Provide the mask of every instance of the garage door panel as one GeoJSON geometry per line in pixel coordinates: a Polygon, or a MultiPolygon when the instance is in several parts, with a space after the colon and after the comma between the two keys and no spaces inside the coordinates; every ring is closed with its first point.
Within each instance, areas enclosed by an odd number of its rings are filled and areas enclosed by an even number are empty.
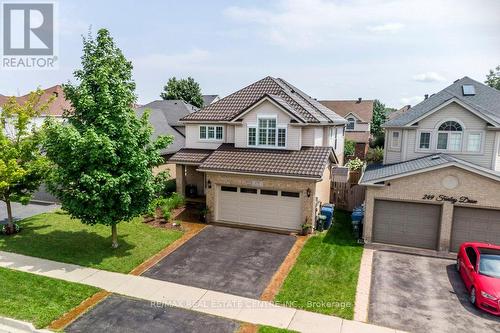
{"type": "Polygon", "coordinates": [[[455,207],[453,216],[453,220],[450,250],[457,252],[461,243],[474,241],[481,242],[485,242],[500,245],[500,211],[496,210],[464,207],[455,207]]]}
{"type": "Polygon", "coordinates": [[[441,207],[437,205],[432,205],[382,200],[375,200],[373,227],[373,241],[377,242],[400,245],[433,249],[436,248],[439,235],[439,227],[441,207]]]}
{"type": "Polygon", "coordinates": [[[300,197],[281,196],[279,190],[277,195],[257,193],[247,193],[241,192],[241,188],[236,192],[229,192],[223,191],[219,186],[218,191],[217,207],[218,211],[218,219],[225,222],[232,222],[252,225],[255,226],[295,230],[300,229],[302,210],[300,197]]]}

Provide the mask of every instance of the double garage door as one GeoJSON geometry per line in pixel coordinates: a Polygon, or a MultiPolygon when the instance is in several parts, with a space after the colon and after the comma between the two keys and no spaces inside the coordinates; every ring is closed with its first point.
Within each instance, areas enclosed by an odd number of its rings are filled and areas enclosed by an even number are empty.
{"type": "Polygon", "coordinates": [[[252,226],[284,230],[299,230],[302,222],[302,216],[301,193],[297,192],[228,186],[218,186],[216,204],[217,210],[216,214],[217,220],[225,222],[250,225],[252,226]]]}
{"type": "MultiPolygon", "coordinates": [[[[441,205],[379,200],[375,200],[372,238],[374,242],[430,249],[437,249],[440,233],[441,205]]],[[[452,226],[450,238],[450,251],[456,252],[462,242],[470,241],[488,242],[494,244],[500,244],[500,211],[487,209],[463,207],[454,207],[452,226]]]]}

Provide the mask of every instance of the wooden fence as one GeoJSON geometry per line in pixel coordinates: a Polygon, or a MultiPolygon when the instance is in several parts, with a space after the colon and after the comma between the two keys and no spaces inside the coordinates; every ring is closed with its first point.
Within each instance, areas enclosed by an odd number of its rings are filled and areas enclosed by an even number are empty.
{"type": "Polygon", "coordinates": [[[331,202],[335,204],[336,208],[342,209],[348,211],[353,211],[354,208],[362,204],[365,200],[366,188],[365,186],[357,185],[360,177],[360,172],[351,172],[349,176],[348,182],[332,182],[331,189],[331,202]]]}

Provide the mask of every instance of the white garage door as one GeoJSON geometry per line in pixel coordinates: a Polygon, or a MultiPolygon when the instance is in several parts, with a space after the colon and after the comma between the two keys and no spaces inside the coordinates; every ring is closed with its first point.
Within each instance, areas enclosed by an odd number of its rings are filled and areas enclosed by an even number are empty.
{"type": "Polygon", "coordinates": [[[219,221],[230,222],[268,228],[288,230],[299,230],[302,223],[302,214],[301,195],[299,192],[295,192],[249,188],[226,186],[219,186],[217,197],[217,218],[219,221]]]}

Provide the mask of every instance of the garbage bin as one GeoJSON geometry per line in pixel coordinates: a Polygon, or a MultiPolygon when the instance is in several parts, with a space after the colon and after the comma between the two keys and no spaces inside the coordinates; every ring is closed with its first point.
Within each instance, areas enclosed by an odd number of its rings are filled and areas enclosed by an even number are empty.
{"type": "Polygon", "coordinates": [[[325,222],[327,218],[325,215],[320,214],[319,216],[318,214],[317,221],[316,230],[321,232],[322,231],[325,229],[325,222]]]}
{"type": "Polygon", "coordinates": [[[321,208],[321,215],[323,215],[326,217],[324,225],[324,229],[329,229],[332,223],[334,211],[334,205],[332,204],[323,204],[321,208]]]}
{"type": "Polygon", "coordinates": [[[362,207],[356,207],[351,215],[352,224],[353,228],[353,231],[359,239],[361,236],[362,220],[364,216],[364,212],[362,207]]]}

